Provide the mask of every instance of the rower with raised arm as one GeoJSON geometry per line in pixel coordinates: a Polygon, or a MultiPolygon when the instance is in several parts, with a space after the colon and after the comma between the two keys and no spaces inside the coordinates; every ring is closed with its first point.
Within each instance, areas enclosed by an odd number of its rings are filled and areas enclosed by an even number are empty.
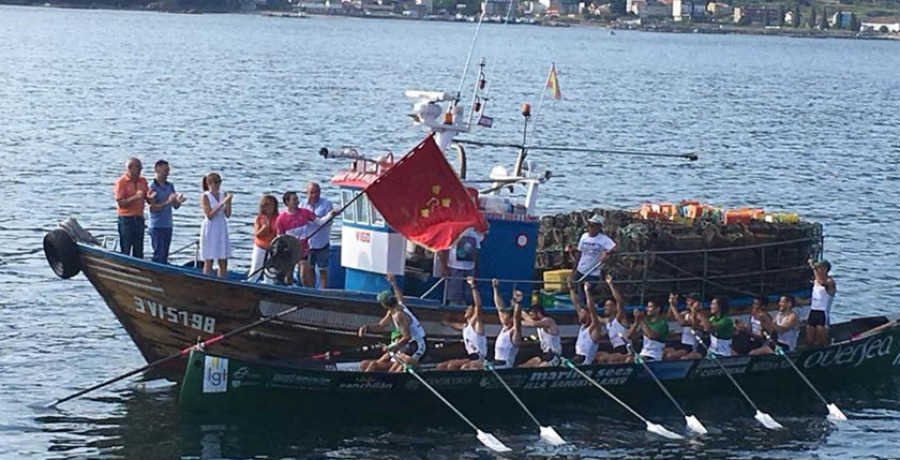
{"type": "MultiPolygon", "coordinates": [[[[668,321],[660,314],[660,309],[656,302],[651,300],[646,304],[646,314],[644,311],[637,309],[633,311],[634,321],[629,331],[629,337],[633,338],[642,333],[643,337],[643,342],[640,355],[645,361],[662,361],[664,355],[665,341],[669,333],[668,321]]],[[[633,357],[629,356],[628,361],[632,361],[633,357]]]]}
{"type": "Polygon", "coordinates": [[[613,282],[612,274],[606,274],[605,279],[613,297],[605,300],[603,306],[603,320],[610,343],[601,345],[596,361],[603,363],[615,364],[625,362],[629,354],[625,340],[628,336],[629,324],[628,316],[625,309],[625,301],[620,292],[613,282]]]}
{"type": "Polygon", "coordinates": [[[588,365],[593,363],[596,357],[599,345],[602,339],[603,334],[601,329],[602,321],[597,312],[591,291],[591,287],[589,282],[583,283],[586,304],[582,305],[574,282],[570,279],[568,283],[570,295],[581,325],[577,337],[575,345],[575,355],[572,361],[578,365],[588,365]]]}
{"type": "Polygon", "coordinates": [[[360,370],[365,371],[389,370],[393,372],[401,372],[404,366],[397,362],[392,362],[391,353],[408,366],[415,366],[426,352],[425,331],[414,314],[402,302],[403,294],[397,283],[393,274],[388,273],[386,277],[392,288],[393,293],[389,291],[384,291],[378,294],[377,300],[385,310],[385,314],[378,323],[361,326],[358,331],[359,336],[363,337],[369,331],[379,331],[386,330],[391,323],[401,334],[400,338],[383,347],[384,354],[377,360],[360,362],[360,370]]]}
{"type": "MultiPolygon", "coordinates": [[[[499,291],[499,281],[495,278],[492,282],[494,304],[497,310],[498,318],[502,328],[495,341],[494,348],[494,359],[491,364],[496,369],[510,368],[514,367],[517,354],[519,349],[522,345],[521,322],[521,304],[524,294],[518,290],[514,291],[511,303],[513,307],[512,311],[505,308],[503,300],[499,291]]],[[[483,360],[466,364],[461,368],[465,370],[474,369],[484,369],[484,364],[483,360]]]]}
{"type": "Polygon", "coordinates": [[[530,307],[527,314],[522,316],[522,324],[527,327],[533,327],[537,329],[542,355],[533,357],[521,365],[521,367],[550,367],[559,365],[561,361],[562,348],[560,338],[560,332],[556,322],[553,318],[547,316],[542,305],[536,304],[530,307]]]}
{"type": "Polygon", "coordinates": [[[743,323],[735,319],[735,334],[732,346],[735,353],[742,355],[748,354],[752,351],[763,346],[766,340],[763,334],[762,322],[759,317],[764,316],[771,321],[771,316],[765,311],[769,300],[764,296],[754,296],[752,302],[750,315],[748,323],[743,323]]]}
{"type": "Polygon", "coordinates": [[[439,363],[436,367],[437,370],[453,370],[460,369],[465,365],[473,362],[480,362],[487,354],[487,340],[484,329],[482,301],[473,276],[467,276],[466,281],[471,290],[473,301],[466,309],[464,313],[464,322],[442,321],[444,325],[462,331],[463,342],[468,356],[464,358],[453,359],[439,363]]]}
{"type": "MultiPolygon", "coordinates": [[[[702,315],[699,317],[702,329],[709,333],[710,337],[710,341],[708,349],[709,353],[714,354],[719,357],[724,356],[730,356],[733,354],[731,346],[734,330],[734,325],[731,317],[727,315],[728,299],[722,296],[714,298],[710,304],[710,316],[702,315]]],[[[697,356],[698,359],[703,356],[697,356]]]]}
{"type": "Polygon", "coordinates": [[[665,351],[665,359],[678,359],[685,358],[688,354],[692,358],[700,357],[697,343],[692,330],[699,329],[702,304],[700,303],[701,295],[695,292],[691,292],[685,298],[686,309],[680,313],[677,309],[678,295],[675,293],[670,293],[669,298],[669,308],[668,313],[669,319],[678,323],[681,328],[681,339],[679,343],[665,351]]]}
{"type": "Polygon", "coordinates": [[[791,352],[795,350],[800,327],[800,323],[797,314],[793,310],[796,301],[792,295],[787,294],[780,297],[778,304],[779,310],[774,321],[766,315],[758,313],[756,317],[761,323],[764,332],[777,333],[776,344],[769,342],[764,346],[758,348],[750,352],[751,355],[756,355],[771,354],[775,352],[775,347],[779,346],[786,352],[791,352]]]}

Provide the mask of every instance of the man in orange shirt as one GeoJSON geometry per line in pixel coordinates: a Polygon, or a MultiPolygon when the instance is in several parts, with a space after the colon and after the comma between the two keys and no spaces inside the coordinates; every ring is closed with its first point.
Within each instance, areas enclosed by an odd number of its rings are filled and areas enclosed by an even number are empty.
{"type": "Polygon", "coordinates": [[[147,180],[141,176],[142,165],[139,159],[132,157],[127,160],[125,173],[115,182],[114,195],[117,206],[119,240],[122,253],[143,259],[144,225],[144,204],[153,198],[150,193],[147,180]]]}

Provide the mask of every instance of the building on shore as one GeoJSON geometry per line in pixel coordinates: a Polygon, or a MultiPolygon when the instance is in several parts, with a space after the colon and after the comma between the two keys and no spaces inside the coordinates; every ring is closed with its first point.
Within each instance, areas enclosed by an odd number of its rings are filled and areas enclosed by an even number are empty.
{"type": "Polygon", "coordinates": [[[880,17],[875,17],[869,18],[861,22],[860,30],[867,31],[871,31],[885,33],[900,33],[900,16],[884,16],[880,17]]]}

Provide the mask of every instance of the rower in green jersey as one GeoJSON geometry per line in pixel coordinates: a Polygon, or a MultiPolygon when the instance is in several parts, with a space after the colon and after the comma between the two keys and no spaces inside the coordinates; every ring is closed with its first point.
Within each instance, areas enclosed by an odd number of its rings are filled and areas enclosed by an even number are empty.
{"type": "Polygon", "coordinates": [[[719,356],[732,356],[732,348],[731,348],[734,331],[734,326],[732,318],[726,314],[728,305],[728,301],[727,297],[715,297],[710,304],[710,316],[701,316],[700,321],[703,329],[710,334],[709,352],[719,356]]]}
{"type": "Polygon", "coordinates": [[[633,338],[637,335],[639,331],[643,333],[643,344],[639,355],[647,361],[662,361],[665,345],[665,341],[669,334],[669,326],[666,318],[661,315],[659,306],[653,301],[648,301],[646,308],[646,314],[642,311],[637,309],[633,311],[634,320],[629,332],[629,337],[633,338]]]}

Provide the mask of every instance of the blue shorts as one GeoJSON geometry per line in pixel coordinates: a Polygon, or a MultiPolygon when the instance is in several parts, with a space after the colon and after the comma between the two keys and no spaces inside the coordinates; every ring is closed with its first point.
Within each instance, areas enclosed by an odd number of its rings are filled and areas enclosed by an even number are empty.
{"type": "Polygon", "coordinates": [[[329,266],[330,252],[330,244],[322,248],[318,249],[310,249],[307,259],[311,267],[313,268],[317,267],[321,269],[325,269],[329,266]]]}

